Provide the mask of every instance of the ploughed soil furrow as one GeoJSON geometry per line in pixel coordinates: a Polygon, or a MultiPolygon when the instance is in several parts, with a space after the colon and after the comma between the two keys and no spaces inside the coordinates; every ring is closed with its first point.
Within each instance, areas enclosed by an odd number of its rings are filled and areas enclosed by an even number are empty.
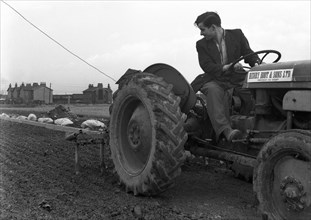
{"type": "MultiPolygon", "coordinates": [[[[7,175],[18,182],[23,182],[22,179],[26,179],[30,182],[38,184],[43,187],[48,184],[55,182],[55,176],[59,176],[56,170],[61,169],[49,164],[45,164],[46,161],[42,161],[38,158],[34,159],[28,155],[23,154],[23,160],[14,157],[15,153],[7,156],[7,159],[4,165],[6,166],[7,170],[11,170],[7,175]]],[[[66,176],[74,172],[69,173],[69,167],[66,176]]]]}
{"type": "MultiPolygon", "coordinates": [[[[7,134],[6,136],[13,141],[21,138],[18,133],[20,129],[27,128],[27,135],[23,137],[23,141],[19,144],[22,151],[30,151],[26,153],[32,155],[38,154],[39,156],[44,155],[47,160],[56,161],[57,164],[52,165],[62,166],[64,162],[66,165],[66,161],[70,161],[69,165],[70,163],[73,167],[74,161],[74,154],[75,142],[65,141],[65,133],[57,131],[54,131],[43,128],[36,128],[40,130],[35,137],[33,137],[32,126],[30,125],[21,124],[22,128],[16,129],[14,133],[7,134]],[[59,163],[61,158],[61,165],[59,163]]],[[[99,146],[95,145],[88,145],[84,146],[80,146],[80,162],[82,166],[98,166],[99,160],[99,146]]]]}
{"type": "MultiPolygon", "coordinates": [[[[0,205],[10,210],[3,217],[13,216],[20,218],[38,217],[38,211],[41,218],[47,215],[39,204],[49,203],[54,205],[53,209],[58,208],[58,216],[60,217],[68,215],[68,206],[74,205],[74,200],[75,196],[86,193],[95,195],[102,190],[103,177],[101,177],[97,168],[99,159],[98,153],[92,152],[95,150],[99,151],[99,149],[88,149],[88,146],[81,146],[81,162],[86,164],[94,161],[93,167],[87,166],[81,168],[81,175],[74,175],[74,147],[76,143],[65,141],[63,132],[57,132],[28,125],[20,124],[13,125],[11,122],[1,121],[1,149],[0,154],[2,168],[1,177],[1,187],[4,200],[14,205],[7,206],[6,204],[0,205]],[[28,204],[38,204],[34,207],[28,204]],[[58,204],[53,204],[56,200],[58,204]],[[14,131],[11,129],[14,125],[14,131]]],[[[80,206],[85,209],[84,204],[88,204],[89,196],[83,195],[83,202],[80,206]]],[[[78,215],[79,216],[90,215],[86,212],[78,215]]]]}
{"type": "MultiPolygon", "coordinates": [[[[33,181],[44,184],[45,183],[55,182],[55,177],[59,178],[60,177],[69,181],[74,174],[74,143],[61,141],[65,143],[61,145],[57,144],[44,147],[48,144],[40,144],[41,141],[30,136],[26,136],[18,143],[12,144],[16,138],[14,134],[11,133],[4,136],[5,144],[3,148],[3,152],[6,158],[8,170],[14,170],[13,175],[16,177],[32,174],[28,177],[33,181]],[[63,146],[66,145],[71,145],[69,146],[63,146]],[[27,169],[25,173],[25,168],[27,169]]],[[[86,149],[81,149],[81,156],[82,172],[84,162],[92,161],[96,160],[96,165],[90,168],[97,170],[98,166],[98,158],[88,158],[88,161],[84,161],[86,152],[86,149]]]]}
{"type": "MultiPolygon", "coordinates": [[[[38,167],[43,167],[47,165],[54,168],[64,167],[66,168],[70,167],[72,170],[74,167],[74,150],[75,144],[74,142],[64,141],[65,136],[62,132],[58,132],[63,136],[63,140],[59,140],[59,135],[58,137],[45,135],[38,137],[36,136],[35,138],[31,135],[24,136],[19,143],[15,143],[17,138],[21,139],[16,133],[12,133],[4,135],[5,141],[7,146],[12,146],[14,141],[14,147],[16,148],[13,152],[21,154],[28,159],[25,161],[34,161],[38,167]],[[50,144],[52,138],[54,145],[50,144]]],[[[96,165],[92,163],[95,163],[98,165],[99,157],[99,147],[95,146],[80,146],[80,159],[81,165],[87,164],[90,165],[96,165]]],[[[44,128],[40,128],[49,131],[51,131],[44,128]]],[[[28,127],[32,127],[28,125],[28,127]]]]}
{"type": "MultiPolygon", "coordinates": [[[[4,152],[11,161],[16,163],[20,166],[23,166],[29,168],[36,168],[37,171],[42,170],[47,170],[52,167],[54,171],[56,167],[57,168],[67,166],[73,167],[73,161],[63,160],[66,162],[56,160],[53,158],[49,158],[48,151],[41,150],[43,148],[38,148],[36,144],[32,142],[37,140],[32,140],[28,138],[22,142],[16,143],[13,146],[14,139],[8,135],[5,139],[6,139],[6,143],[3,149],[4,152]]],[[[67,155],[68,157],[71,155],[67,155]]]]}
{"type": "MultiPolygon", "coordinates": [[[[35,139],[30,136],[18,137],[17,133],[12,133],[6,132],[2,137],[3,146],[1,152],[5,169],[3,171],[4,178],[14,179],[15,183],[32,182],[41,184],[48,183],[54,180],[54,176],[57,172],[61,168],[68,173],[72,174],[73,160],[69,162],[65,161],[65,163],[63,162],[48,158],[46,152],[42,150],[39,140],[35,139]],[[16,138],[20,138],[18,142],[16,142],[16,138]]],[[[5,126],[1,127],[5,130],[5,126]]]]}
{"type": "Polygon", "coordinates": [[[75,142],[65,141],[65,133],[40,127],[0,120],[0,219],[125,219],[130,220],[143,219],[147,220],[170,219],[260,219],[260,215],[256,212],[256,208],[253,204],[252,185],[229,177],[226,169],[202,165],[201,158],[190,159],[183,168],[182,174],[178,179],[175,187],[155,197],[134,196],[126,193],[124,187],[120,187],[118,178],[113,168],[109,153],[109,146],[105,146],[105,163],[107,167],[104,172],[100,174],[99,163],[99,147],[94,145],[80,146],[80,157],[81,167],[79,176],[75,174],[74,160],[75,142]]]}

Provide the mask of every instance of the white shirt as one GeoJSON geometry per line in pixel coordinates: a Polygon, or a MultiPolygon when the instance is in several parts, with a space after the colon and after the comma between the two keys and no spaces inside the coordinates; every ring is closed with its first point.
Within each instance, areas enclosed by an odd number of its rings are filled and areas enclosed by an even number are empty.
{"type": "Polygon", "coordinates": [[[227,64],[228,61],[227,56],[226,46],[225,39],[225,30],[223,30],[223,34],[221,38],[220,44],[217,44],[219,43],[215,40],[216,45],[220,53],[221,60],[221,64],[223,65],[227,64]]]}

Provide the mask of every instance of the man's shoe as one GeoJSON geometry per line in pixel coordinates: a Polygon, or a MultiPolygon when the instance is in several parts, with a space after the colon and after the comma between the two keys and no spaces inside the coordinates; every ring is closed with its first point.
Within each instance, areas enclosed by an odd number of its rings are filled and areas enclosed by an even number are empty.
{"type": "Polygon", "coordinates": [[[223,131],[225,138],[226,136],[227,141],[232,142],[230,141],[235,140],[241,138],[241,136],[242,134],[240,130],[234,129],[230,129],[228,128],[224,130],[224,133],[223,131]]]}

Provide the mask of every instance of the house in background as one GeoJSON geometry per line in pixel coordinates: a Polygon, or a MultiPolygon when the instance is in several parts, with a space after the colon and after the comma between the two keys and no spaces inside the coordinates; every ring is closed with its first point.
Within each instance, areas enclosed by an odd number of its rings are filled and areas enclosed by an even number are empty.
{"type": "Polygon", "coordinates": [[[40,83],[40,85],[33,83],[35,84],[33,90],[33,99],[34,101],[38,101],[47,104],[51,104],[53,101],[53,91],[52,89],[47,87],[46,84],[47,83],[40,83]]]}
{"type": "Polygon", "coordinates": [[[26,87],[23,82],[20,87],[19,96],[23,101],[23,103],[28,104],[30,104],[32,102],[33,98],[33,88],[29,82],[28,84],[27,82],[26,87]]]}
{"type": "Polygon", "coordinates": [[[58,94],[53,96],[53,103],[56,104],[80,104],[78,103],[85,104],[111,104],[112,102],[112,91],[109,84],[107,88],[104,88],[102,83],[98,83],[97,87],[92,85],[94,84],[89,84],[88,88],[81,93],[79,94],[58,94]]]}
{"type": "MultiPolygon", "coordinates": [[[[22,101],[19,96],[20,94],[20,89],[17,85],[17,83],[15,83],[15,87],[13,88],[12,93],[13,102],[16,103],[22,103],[22,101]]],[[[10,85],[11,87],[11,84],[10,85]]]]}
{"type": "Polygon", "coordinates": [[[21,104],[29,104],[33,103],[42,104],[51,104],[53,101],[53,91],[52,89],[47,87],[45,82],[41,82],[40,84],[36,83],[31,84],[29,83],[25,84],[23,83],[19,86],[18,87],[16,82],[14,87],[12,87],[10,83],[8,90],[7,88],[8,95],[7,96],[7,101],[8,103],[21,104]]]}
{"type": "Polygon", "coordinates": [[[89,84],[88,89],[84,90],[83,93],[85,95],[89,96],[92,104],[101,104],[105,103],[110,104],[112,103],[112,91],[109,83],[107,88],[103,88],[103,84],[102,83],[98,83],[97,87],[92,84],[89,84]]]}
{"type": "Polygon", "coordinates": [[[22,83],[19,87],[16,82],[14,88],[10,84],[7,90],[7,98],[6,102],[14,104],[30,104],[34,103],[39,104],[49,104],[53,103],[58,104],[82,103],[87,104],[112,104],[112,91],[109,84],[107,88],[104,88],[102,83],[98,83],[97,87],[92,85],[94,84],[89,84],[89,87],[80,94],[65,94],[53,95],[53,90],[47,87],[45,82],[41,82],[40,84],[36,83],[31,84],[29,83],[26,84],[22,83]]]}

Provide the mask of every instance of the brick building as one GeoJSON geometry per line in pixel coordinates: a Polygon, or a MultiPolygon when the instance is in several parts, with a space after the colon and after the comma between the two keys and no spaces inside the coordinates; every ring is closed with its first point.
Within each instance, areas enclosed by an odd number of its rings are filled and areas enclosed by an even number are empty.
{"type": "Polygon", "coordinates": [[[111,104],[112,102],[112,91],[109,84],[107,88],[104,88],[102,83],[98,83],[98,85],[96,86],[92,85],[94,84],[89,84],[88,89],[84,90],[82,94],[64,94],[54,95],[53,98],[53,103],[58,104],[68,104],[72,103],[72,104],[76,103],[91,104],[111,104]]]}
{"type": "Polygon", "coordinates": [[[21,104],[32,104],[30,103],[51,104],[53,101],[53,91],[52,89],[47,87],[45,82],[41,82],[40,84],[36,83],[31,84],[29,83],[25,84],[23,83],[19,86],[18,87],[16,82],[14,87],[12,87],[10,83],[8,90],[7,88],[7,91],[8,95],[7,96],[7,101],[8,103],[21,104]]]}
{"type": "Polygon", "coordinates": [[[103,84],[99,82],[97,86],[92,85],[94,84],[89,84],[88,89],[84,90],[82,94],[86,95],[91,98],[91,103],[94,104],[100,104],[104,103],[111,104],[112,102],[112,91],[109,84],[107,88],[103,88],[103,84]]]}

